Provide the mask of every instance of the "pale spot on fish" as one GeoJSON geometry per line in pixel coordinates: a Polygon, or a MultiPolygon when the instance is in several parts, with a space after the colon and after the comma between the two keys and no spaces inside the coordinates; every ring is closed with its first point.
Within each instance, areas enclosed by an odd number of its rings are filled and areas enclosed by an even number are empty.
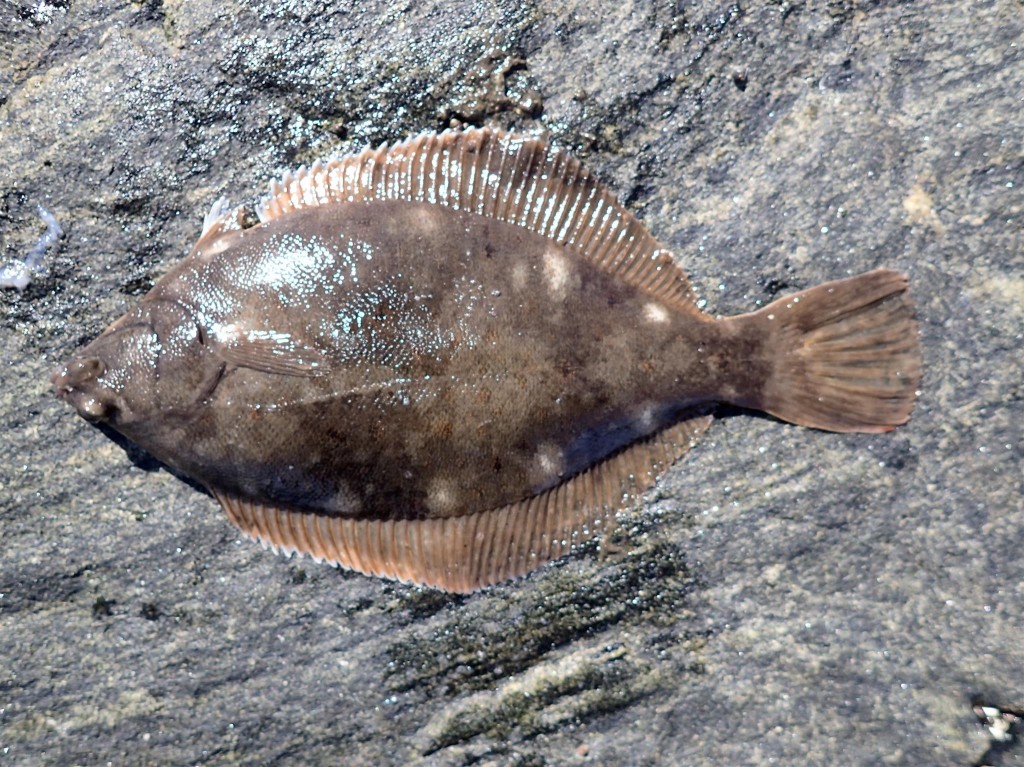
{"type": "Polygon", "coordinates": [[[651,323],[661,324],[669,321],[669,314],[665,307],[658,303],[654,302],[648,302],[644,307],[644,315],[646,320],[651,323]]]}
{"type": "Polygon", "coordinates": [[[636,422],[638,431],[645,434],[654,430],[658,424],[657,423],[655,409],[653,403],[644,403],[638,411],[636,417],[636,422]]]}
{"type": "Polygon", "coordinates": [[[439,476],[429,482],[427,493],[426,504],[431,514],[444,515],[450,514],[457,510],[459,498],[456,484],[448,478],[439,476]]]}
{"type": "Polygon", "coordinates": [[[362,501],[358,493],[354,492],[348,484],[342,482],[330,502],[326,508],[336,510],[343,514],[352,515],[358,515],[362,509],[362,501]]]}
{"type": "Polygon", "coordinates": [[[567,294],[572,275],[572,268],[570,263],[563,252],[557,249],[547,249],[543,255],[543,263],[544,275],[550,295],[555,299],[564,300],[567,294]]]}
{"type": "Polygon", "coordinates": [[[513,266],[512,273],[512,285],[517,291],[521,291],[525,289],[527,285],[529,276],[529,266],[525,263],[517,263],[513,266]]]}
{"type": "Polygon", "coordinates": [[[536,486],[547,486],[556,482],[562,478],[565,470],[564,453],[558,445],[552,442],[545,442],[540,444],[534,456],[531,479],[536,486]]]}
{"type": "MultiPolygon", "coordinates": [[[[441,221],[432,208],[428,206],[424,206],[414,210],[411,216],[415,224],[416,231],[423,237],[433,236],[435,232],[440,228],[441,221]]],[[[403,221],[402,226],[406,226],[403,221]]]]}

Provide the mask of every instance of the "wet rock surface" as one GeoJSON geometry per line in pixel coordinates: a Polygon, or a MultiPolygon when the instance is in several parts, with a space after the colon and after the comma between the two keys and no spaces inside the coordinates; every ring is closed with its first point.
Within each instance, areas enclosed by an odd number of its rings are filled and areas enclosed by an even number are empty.
{"type": "Polygon", "coordinates": [[[48,271],[25,290],[0,293],[0,415],[0,760],[15,764],[677,765],[730,764],[1024,764],[1019,718],[1024,702],[1024,396],[1024,149],[1024,17],[1019,3],[763,4],[546,3],[114,2],[6,3],[0,7],[0,258],[26,254],[45,230],[35,206],[52,211],[66,234],[47,257],[48,271]],[[541,132],[582,157],[677,255],[714,311],[737,314],[787,291],[881,265],[906,270],[918,302],[926,371],[912,423],[882,436],[821,434],[742,413],[726,413],[600,551],[595,545],[524,579],[468,597],[452,597],[274,556],[238,536],[211,499],[131,446],[87,425],[51,395],[48,371],[118,316],[190,247],[213,200],[255,201],[270,177],[320,157],[459,123],[541,132]]]}

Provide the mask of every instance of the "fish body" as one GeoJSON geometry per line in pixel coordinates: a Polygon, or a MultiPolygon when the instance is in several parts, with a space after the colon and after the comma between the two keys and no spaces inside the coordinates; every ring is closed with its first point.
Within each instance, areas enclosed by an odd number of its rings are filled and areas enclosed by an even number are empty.
{"type": "Polygon", "coordinates": [[[243,227],[240,212],[216,208],[191,254],[162,278],[136,306],[53,376],[57,392],[90,419],[105,421],[160,459],[207,486],[239,528],[278,549],[303,552],[356,570],[465,592],[529,571],[599,531],[696,441],[719,401],[765,410],[787,420],[837,431],[887,431],[908,418],[921,371],[916,332],[904,276],[882,270],[806,291],[748,315],[716,320],[698,309],[687,279],[667,251],[572,158],[533,140],[489,130],[425,136],[302,171],[273,186],[257,226],[243,227]]]}

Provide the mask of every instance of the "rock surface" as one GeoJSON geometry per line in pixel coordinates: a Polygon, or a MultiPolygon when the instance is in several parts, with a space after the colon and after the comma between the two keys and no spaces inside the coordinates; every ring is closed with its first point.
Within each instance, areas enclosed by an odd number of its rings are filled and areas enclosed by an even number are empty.
{"type": "Polygon", "coordinates": [[[35,205],[51,210],[65,231],[44,275],[25,290],[0,293],[0,414],[0,762],[18,765],[125,764],[431,765],[1024,764],[1018,715],[1024,712],[1024,383],[1024,12],[1019,2],[830,3],[471,2],[432,0],[425,3],[197,0],[5,2],[0,7],[0,258],[23,256],[43,232],[35,205]],[[676,253],[715,312],[737,313],[784,292],[881,265],[906,270],[918,303],[927,374],[912,423],[886,436],[839,436],[728,412],[643,505],[625,515],[608,554],[589,549],[519,581],[461,599],[273,556],[239,537],[212,500],[131,447],[88,426],[51,396],[48,370],[118,316],[190,247],[212,200],[254,201],[274,174],[327,155],[458,123],[543,132],[582,157],[676,253]],[[1007,739],[1000,742],[972,710],[981,703],[1006,713],[1007,739]]]}

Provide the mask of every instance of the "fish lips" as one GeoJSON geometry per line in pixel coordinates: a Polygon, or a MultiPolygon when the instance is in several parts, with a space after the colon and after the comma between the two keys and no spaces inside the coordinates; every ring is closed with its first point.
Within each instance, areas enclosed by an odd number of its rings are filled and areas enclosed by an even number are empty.
{"type": "Polygon", "coordinates": [[[51,374],[50,379],[54,386],[56,396],[72,405],[82,417],[91,422],[97,422],[109,419],[112,407],[108,397],[102,395],[104,388],[99,380],[107,370],[104,362],[96,357],[75,358],[64,366],[57,367],[51,374]]]}

